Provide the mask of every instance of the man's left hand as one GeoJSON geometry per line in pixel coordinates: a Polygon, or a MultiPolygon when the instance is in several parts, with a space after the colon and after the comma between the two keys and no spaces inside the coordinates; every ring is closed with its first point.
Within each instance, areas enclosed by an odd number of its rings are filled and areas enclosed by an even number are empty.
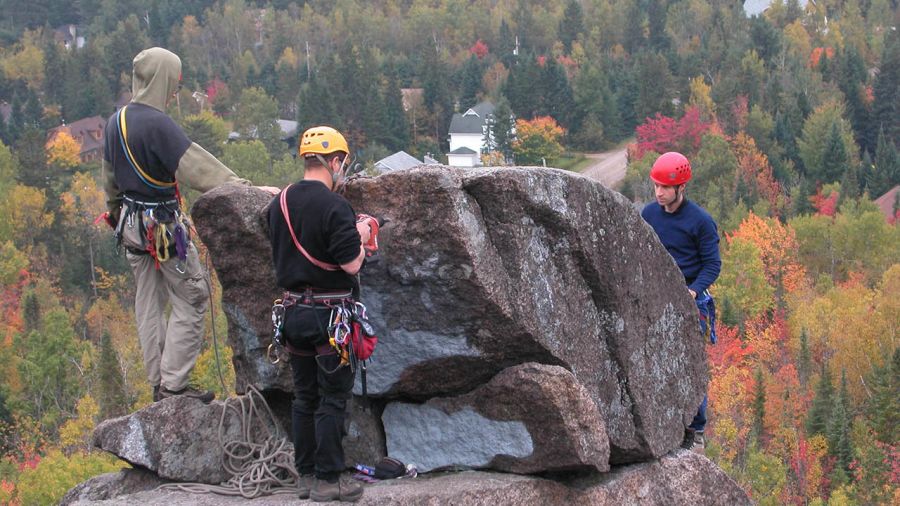
{"type": "Polygon", "coordinates": [[[697,295],[697,293],[693,290],[689,288],[688,290],[692,298],[692,299],[696,299],[697,295]]]}

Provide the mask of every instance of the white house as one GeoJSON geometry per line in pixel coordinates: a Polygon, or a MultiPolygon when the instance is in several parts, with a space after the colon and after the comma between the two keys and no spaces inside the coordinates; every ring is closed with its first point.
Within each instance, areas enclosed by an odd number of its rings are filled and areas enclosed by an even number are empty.
{"type": "Polygon", "coordinates": [[[448,164],[452,166],[465,167],[481,166],[481,155],[485,146],[490,140],[489,124],[495,108],[492,103],[486,101],[478,104],[461,114],[456,112],[452,118],[449,130],[450,138],[450,151],[448,155],[448,164]]]}

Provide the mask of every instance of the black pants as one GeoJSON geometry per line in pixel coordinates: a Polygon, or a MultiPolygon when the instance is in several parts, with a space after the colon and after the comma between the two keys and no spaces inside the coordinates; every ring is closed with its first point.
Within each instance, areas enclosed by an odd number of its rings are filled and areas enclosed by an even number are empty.
{"type": "MultiPolygon", "coordinates": [[[[314,473],[318,479],[334,481],[345,468],[342,440],[344,433],[344,421],[347,400],[351,398],[354,376],[349,366],[341,367],[329,374],[341,361],[335,353],[316,356],[314,342],[321,342],[323,326],[310,327],[310,319],[313,309],[291,308],[285,316],[285,334],[292,346],[310,355],[292,355],[290,360],[294,387],[294,399],[292,405],[292,431],[295,453],[295,466],[301,475],[314,473]]],[[[328,311],[316,311],[323,320],[327,320],[328,311]]]]}

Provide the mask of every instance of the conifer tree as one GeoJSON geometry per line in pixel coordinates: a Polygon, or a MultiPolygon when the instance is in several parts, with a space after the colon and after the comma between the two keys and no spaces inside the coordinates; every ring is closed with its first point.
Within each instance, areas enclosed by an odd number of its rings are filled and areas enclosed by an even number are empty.
{"type": "Polygon", "coordinates": [[[460,99],[459,101],[460,111],[464,112],[478,103],[478,94],[481,90],[481,84],[483,75],[481,65],[479,61],[475,55],[471,55],[462,68],[461,85],[460,99]]]}
{"type": "Polygon", "coordinates": [[[878,198],[896,185],[900,183],[900,159],[895,144],[889,140],[882,127],[879,131],[875,154],[875,161],[874,168],[868,176],[867,185],[872,198],[878,198]]]}
{"type": "Polygon", "coordinates": [[[109,332],[104,331],[101,340],[100,360],[98,365],[99,369],[99,400],[102,418],[106,419],[123,415],[127,410],[125,395],[124,382],[109,332]]]}
{"type": "Polygon", "coordinates": [[[385,119],[383,126],[380,130],[382,135],[379,141],[392,151],[405,150],[410,142],[410,131],[406,115],[403,108],[402,96],[398,77],[394,68],[390,67],[386,73],[386,80],[383,92],[383,99],[385,119]]]}
{"type": "Polygon", "coordinates": [[[801,329],[799,354],[798,359],[798,374],[801,384],[805,386],[809,379],[811,364],[811,355],[808,343],[808,333],[805,327],[801,329]]]}
{"type": "Polygon", "coordinates": [[[900,145],[900,30],[885,30],[884,46],[879,67],[879,72],[875,79],[873,87],[874,97],[873,106],[874,130],[882,129],[889,140],[896,145],[900,145]]]}
{"type": "Polygon", "coordinates": [[[822,160],[822,166],[817,169],[809,167],[810,174],[814,174],[818,181],[822,183],[828,183],[840,181],[849,164],[849,158],[837,122],[833,122],[826,141],[825,149],[822,160]]]}
{"type": "Polygon", "coordinates": [[[513,114],[508,101],[502,96],[495,109],[491,126],[491,134],[496,150],[503,154],[505,160],[508,161],[512,159],[512,148],[514,119],[513,114]]]}
{"type": "Polygon", "coordinates": [[[24,297],[22,304],[22,310],[24,326],[23,330],[26,334],[32,331],[40,330],[42,327],[42,317],[39,299],[33,291],[27,293],[24,297]]]}
{"type": "Polygon", "coordinates": [[[900,439],[900,346],[894,350],[890,360],[880,367],[876,367],[871,380],[873,393],[866,407],[867,418],[871,421],[871,426],[875,433],[877,440],[887,444],[896,444],[900,439]]]}
{"type": "Polygon", "coordinates": [[[558,39],[564,46],[566,53],[570,53],[572,48],[572,43],[577,40],[578,35],[584,31],[583,16],[583,11],[580,3],[576,0],[569,0],[564,10],[562,19],[560,21],[558,29],[558,39]]]}
{"type": "Polygon", "coordinates": [[[807,415],[806,426],[807,436],[811,436],[817,434],[825,434],[829,418],[831,415],[833,407],[834,388],[831,379],[830,372],[827,365],[823,364],[818,385],[811,406],[807,415]]]}
{"type": "Polygon", "coordinates": [[[765,386],[762,368],[758,366],[755,377],[755,387],[754,398],[752,406],[752,424],[751,433],[752,437],[757,443],[761,443],[765,436],[765,405],[766,401],[765,386]]]}
{"type": "Polygon", "coordinates": [[[828,444],[829,453],[837,459],[836,466],[848,473],[850,472],[850,465],[853,459],[853,451],[851,437],[852,416],[847,389],[846,371],[842,369],[841,385],[837,396],[834,400],[830,417],[826,429],[826,437],[828,444]]]}

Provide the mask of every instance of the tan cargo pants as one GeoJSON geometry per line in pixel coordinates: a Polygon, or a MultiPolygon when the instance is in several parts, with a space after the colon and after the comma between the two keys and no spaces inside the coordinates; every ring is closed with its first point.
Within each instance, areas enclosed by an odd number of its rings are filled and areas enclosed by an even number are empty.
{"type": "MultiPolygon", "coordinates": [[[[189,242],[186,261],[180,262],[176,256],[161,264],[157,271],[155,259],[148,254],[135,254],[127,251],[127,258],[134,273],[136,282],[135,313],[138,333],[148,380],[152,386],[159,385],[174,392],[188,386],[189,377],[201,349],[209,295],[197,251],[193,244],[189,242]],[[166,304],[171,302],[171,312],[166,319],[166,304]]],[[[140,250],[145,248],[139,232],[140,213],[135,213],[132,220],[128,220],[123,209],[122,219],[126,220],[122,227],[122,245],[140,250]]]]}

